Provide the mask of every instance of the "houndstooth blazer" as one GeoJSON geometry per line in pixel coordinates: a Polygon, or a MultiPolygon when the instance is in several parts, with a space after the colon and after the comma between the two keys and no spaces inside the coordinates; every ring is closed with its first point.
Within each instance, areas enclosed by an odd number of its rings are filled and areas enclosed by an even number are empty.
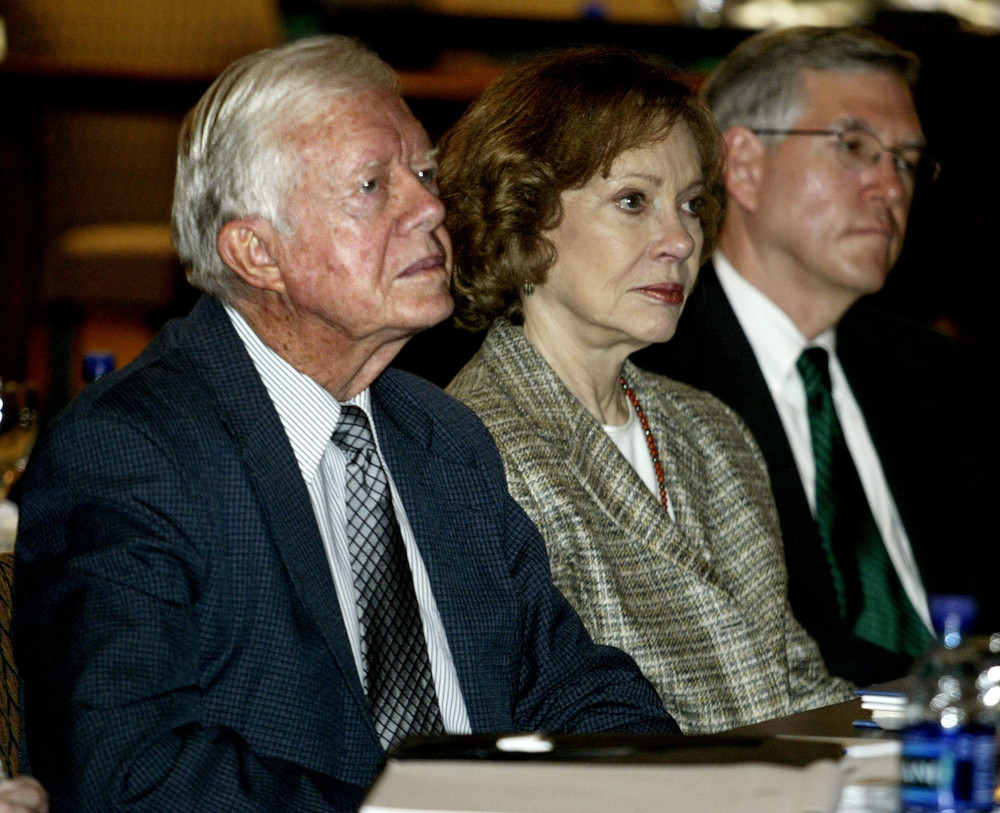
{"type": "Polygon", "coordinates": [[[510,490],[540,529],[548,547],[554,578],[596,640],[622,648],[634,657],[684,731],[694,733],[718,731],[849,699],[853,686],[828,674],[816,645],[792,615],[788,601],[779,526],[763,458],[740,419],[715,397],[626,363],[623,373],[638,395],[658,443],[676,519],[674,523],[598,423],[524,337],[522,329],[503,319],[494,324],[477,354],[454,379],[447,390],[475,410],[491,432],[503,456],[510,490]]]}

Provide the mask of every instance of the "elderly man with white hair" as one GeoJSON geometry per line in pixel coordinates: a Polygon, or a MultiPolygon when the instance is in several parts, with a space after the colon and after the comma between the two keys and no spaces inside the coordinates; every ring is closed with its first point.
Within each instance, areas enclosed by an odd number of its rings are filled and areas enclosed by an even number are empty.
{"type": "Polygon", "coordinates": [[[320,37],[249,56],[227,68],[188,116],[180,138],[174,212],[175,241],[192,283],[206,293],[187,318],[169,324],[136,362],[90,385],[46,431],[25,474],[15,573],[15,644],[24,683],[28,758],[57,808],[84,811],[340,811],[356,808],[393,747],[407,735],[493,731],[677,731],[635,663],[619,651],[595,645],[551,581],[544,543],[506,489],[502,464],[488,433],[471,412],[425,381],[386,367],[411,335],[450,316],[452,257],[437,191],[434,148],[401,99],[396,76],[376,56],[346,37],[320,37]]]}

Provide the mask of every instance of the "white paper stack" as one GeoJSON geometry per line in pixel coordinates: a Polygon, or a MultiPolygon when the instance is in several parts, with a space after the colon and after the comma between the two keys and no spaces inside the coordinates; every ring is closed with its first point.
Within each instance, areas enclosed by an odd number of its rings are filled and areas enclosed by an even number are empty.
{"type": "Polygon", "coordinates": [[[417,749],[391,759],[362,808],[362,813],[401,813],[455,811],[466,813],[647,813],[652,810],[696,810],[700,813],[832,813],[837,810],[846,770],[844,747],[832,743],[796,742],[771,739],[726,742],[692,737],[674,744],[615,737],[580,748],[576,739],[556,736],[552,751],[514,757],[495,753],[478,742],[455,738],[453,754],[439,749],[417,749]]]}
{"type": "Polygon", "coordinates": [[[889,691],[863,690],[858,692],[861,699],[861,708],[870,711],[872,721],[883,729],[896,730],[902,728],[905,718],[905,708],[908,696],[903,692],[889,691]]]}

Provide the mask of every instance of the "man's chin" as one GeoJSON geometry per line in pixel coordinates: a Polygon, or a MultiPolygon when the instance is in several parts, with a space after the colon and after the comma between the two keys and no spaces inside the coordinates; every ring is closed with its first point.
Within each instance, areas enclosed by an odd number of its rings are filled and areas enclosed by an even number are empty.
{"type": "Polygon", "coordinates": [[[449,318],[454,310],[454,302],[449,292],[445,289],[443,292],[432,297],[426,297],[416,304],[401,318],[400,323],[404,330],[411,336],[437,325],[449,318]]]}
{"type": "Polygon", "coordinates": [[[877,293],[884,287],[892,267],[890,262],[883,252],[878,255],[859,259],[851,268],[844,270],[844,281],[849,288],[856,292],[859,297],[877,293]]]}

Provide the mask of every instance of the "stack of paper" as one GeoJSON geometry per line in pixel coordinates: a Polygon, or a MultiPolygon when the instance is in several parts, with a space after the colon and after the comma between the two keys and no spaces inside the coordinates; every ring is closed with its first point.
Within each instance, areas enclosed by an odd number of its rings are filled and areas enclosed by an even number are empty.
{"type": "Polygon", "coordinates": [[[871,720],[883,729],[894,730],[902,728],[905,721],[905,708],[908,696],[903,692],[885,691],[867,689],[857,692],[861,698],[861,705],[862,709],[871,711],[871,720]]]}
{"type": "Polygon", "coordinates": [[[467,737],[422,738],[416,743],[410,741],[394,754],[363,805],[362,813],[421,813],[446,811],[508,813],[647,813],[651,810],[696,810],[700,813],[832,813],[836,811],[846,769],[844,747],[836,743],[726,737],[654,737],[618,735],[532,736],[495,739],[475,735],[467,737]]]}

